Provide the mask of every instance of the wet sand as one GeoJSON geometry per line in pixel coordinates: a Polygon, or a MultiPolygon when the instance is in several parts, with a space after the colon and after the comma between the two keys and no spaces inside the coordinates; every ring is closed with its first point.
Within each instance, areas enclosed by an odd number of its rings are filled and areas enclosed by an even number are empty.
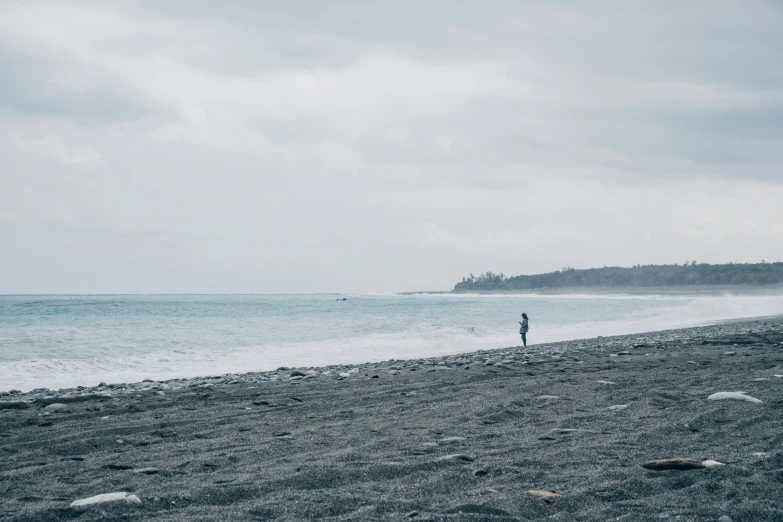
{"type": "Polygon", "coordinates": [[[91,520],[431,520],[435,521],[588,520],[710,520],[759,521],[783,519],[783,320],[776,318],[656,333],[582,340],[418,360],[322,368],[281,369],[275,372],[105,386],[56,393],[47,390],[0,396],[0,520],[26,521],[91,520]],[[677,457],[718,461],[724,465],[686,470],[652,471],[639,466],[645,461],[677,457]],[[69,507],[76,500],[112,491],[136,494],[141,504],[120,501],[91,506],[81,513],[69,507]],[[707,399],[713,393],[742,391],[763,402],[707,399]],[[535,489],[560,495],[532,494],[535,489]]]}

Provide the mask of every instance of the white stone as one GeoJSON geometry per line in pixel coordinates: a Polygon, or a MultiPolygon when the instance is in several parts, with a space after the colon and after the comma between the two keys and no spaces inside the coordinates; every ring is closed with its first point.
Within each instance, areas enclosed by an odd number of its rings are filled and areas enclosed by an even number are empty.
{"type": "Polygon", "coordinates": [[[77,511],[84,511],[90,506],[109,502],[122,501],[133,504],[140,505],[142,504],[141,500],[136,495],[125,492],[115,492],[96,495],[91,497],[76,500],[70,504],[70,507],[77,511]]]}
{"type": "Polygon", "coordinates": [[[538,397],[538,399],[543,400],[548,400],[559,399],[559,397],[558,396],[550,395],[542,395],[538,397]]]}
{"type": "Polygon", "coordinates": [[[621,404],[617,405],[613,405],[608,407],[608,409],[613,410],[622,410],[627,408],[630,404],[621,404]]]}
{"type": "Polygon", "coordinates": [[[752,455],[758,458],[767,458],[771,455],[769,453],[763,452],[756,452],[752,454],[752,455]]]}
{"type": "Polygon", "coordinates": [[[607,385],[615,385],[616,383],[609,381],[602,380],[598,380],[597,383],[599,383],[607,385]]]}
{"type": "Polygon", "coordinates": [[[352,374],[356,374],[360,373],[360,369],[358,368],[352,368],[348,373],[352,374]]]}
{"type": "Polygon", "coordinates": [[[58,403],[54,403],[45,407],[44,410],[50,412],[60,413],[71,412],[72,408],[66,404],[58,403]]]}
{"type": "Polygon", "coordinates": [[[350,377],[351,375],[351,373],[343,372],[338,374],[340,375],[338,376],[343,377],[350,377]]]}
{"type": "Polygon", "coordinates": [[[756,404],[760,404],[764,403],[760,400],[745,394],[744,392],[719,392],[713,394],[708,397],[708,400],[739,400],[749,402],[756,404]]]}
{"type": "Polygon", "coordinates": [[[701,463],[705,467],[710,467],[723,466],[726,464],[713,460],[706,460],[701,463]]]}

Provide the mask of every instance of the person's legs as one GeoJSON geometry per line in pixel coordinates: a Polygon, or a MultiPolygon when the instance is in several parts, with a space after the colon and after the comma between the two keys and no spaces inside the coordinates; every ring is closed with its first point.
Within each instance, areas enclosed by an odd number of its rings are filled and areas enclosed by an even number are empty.
{"type": "Polygon", "coordinates": [[[521,337],[523,341],[523,346],[526,346],[526,333],[522,333],[521,336],[521,337]]]}

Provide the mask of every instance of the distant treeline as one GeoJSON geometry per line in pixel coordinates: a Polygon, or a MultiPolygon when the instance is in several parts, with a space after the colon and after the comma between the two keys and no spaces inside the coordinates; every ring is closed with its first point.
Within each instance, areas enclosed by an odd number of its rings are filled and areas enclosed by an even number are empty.
{"type": "Polygon", "coordinates": [[[533,275],[523,275],[507,277],[503,274],[488,272],[477,277],[472,274],[456,284],[453,291],[458,292],[478,291],[521,290],[578,287],[650,287],[702,285],[764,285],[783,284],[783,262],[747,264],[722,264],[712,265],[693,261],[682,265],[638,265],[630,268],[618,267],[609,267],[590,269],[576,269],[567,267],[555,272],[533,275]]]}

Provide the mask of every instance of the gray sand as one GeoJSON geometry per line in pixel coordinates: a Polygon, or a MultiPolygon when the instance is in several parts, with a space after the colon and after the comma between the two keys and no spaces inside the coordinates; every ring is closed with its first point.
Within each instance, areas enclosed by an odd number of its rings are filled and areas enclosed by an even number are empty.
{"type": "Polygon", "coordinates": [[[658,333],[594,339],[421,360],[358,365],[359,372],[338,378],[352,367],[319,368],[316,375],[290,377],[293,370],[156,383],[150,382],[56,393],[46,391],[0,396],[0,520],[29,521],[90,520],[498,520],[718,520],[722,515],[738,521],[783,520],[783,377],[783,331],[783,320],[773,319],[658,333]],[[677,471],[650,471],[639,466],[642,462],[676,457],[718,461],[726,465],[677,471]],[[92,506],[81,514],[68,507],[73,500],[122,490],[137,495],[142,505],[121,502],[92,506]],[[712,393],[741,390],[764,403],[707,399],[712,393]],[[556,491],[561,497],[539,497],[528,490],[556,491]]]}

